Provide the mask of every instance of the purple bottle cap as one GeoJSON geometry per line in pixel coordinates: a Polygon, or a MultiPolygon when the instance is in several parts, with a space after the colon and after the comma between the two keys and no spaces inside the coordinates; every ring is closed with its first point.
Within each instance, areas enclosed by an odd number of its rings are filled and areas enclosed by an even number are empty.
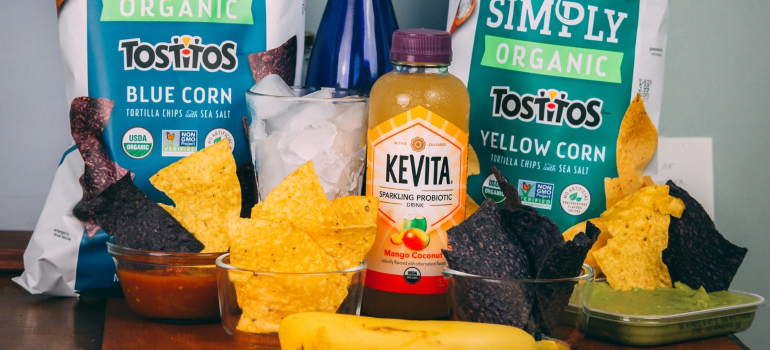
{"type": "Polygon", "coordinates": [[[393,33],[390,57],[392,61],[404,62],[427,63],[451,63],[452,55],[451,36],[448,32],[437,30],[418,28],[420,29],[408,29],[398,30],[393,33]]]}

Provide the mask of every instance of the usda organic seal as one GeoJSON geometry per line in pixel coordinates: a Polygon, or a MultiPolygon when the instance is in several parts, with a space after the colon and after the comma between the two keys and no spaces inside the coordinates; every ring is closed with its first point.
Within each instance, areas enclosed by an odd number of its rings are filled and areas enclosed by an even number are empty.
{"type": "Polygon", "coordinates": [[[495,174],[490,174],[485,180],[482,185],[482,193],[485,198],[489,198],[493,199],[496,203],[500,203],[506,198],[500,189],[498,182],[494,175],[495,174]]]}
{"type": "Polygon", "coordinates": [[[151,152],[154,146],[154,140],[151,134],[148,130],[141,127],[134,127],[125,132],[122,139],[122,149],[124,150],[125,154],[134,159],[141,159],[147,157],[151,152]]]}

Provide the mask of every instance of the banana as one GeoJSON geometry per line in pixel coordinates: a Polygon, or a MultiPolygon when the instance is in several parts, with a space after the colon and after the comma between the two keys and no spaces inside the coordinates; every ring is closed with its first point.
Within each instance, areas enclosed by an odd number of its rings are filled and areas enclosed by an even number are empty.
{"type": "Polygon", "coordinates": [[[501,349],[536,350],[536,343],[532,336],[517,328],[508,326],[454,321],[411,321],[395,319],[386,319],[317,312],[308,312],[291,315],[282,320],[279,330],[279,338],[282,350],[387,350],[398,349],[409,350],[413,349],[426,350],[436,349],[447,350],[488,350],[501,349]]]}

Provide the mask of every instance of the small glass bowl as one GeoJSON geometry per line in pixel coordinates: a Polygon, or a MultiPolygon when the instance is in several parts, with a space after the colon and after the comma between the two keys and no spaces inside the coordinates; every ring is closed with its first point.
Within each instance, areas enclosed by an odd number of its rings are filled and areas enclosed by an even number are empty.
{"type": "MultiPolygon", "coordinates": [[[[453,270],[444,270],[444,276],[448,278],[448,292],[452,320],[512,325],[522,328],[529,320],[532,311],[527,311],[535,302],[544,305],[546,310],[543,314],[555,328],[548,334],[541,334],[544,339],[552,339],[560,341],[574,348],[583,338],[587,330],[588,320],[588,312],[585,306],[586,298],[590,293],[594,273],[592,267],[584,264],[580,276],[561,279],[512,279],[496,278],[473,275],[453,270]],[[570,310],[574,312],[568,314],[564,312],[570,300],[570,295],[573,301],[580,300],[574,305],[570,305],[570,310]]],[[[530,332],[538,330],[524,329],[530,332]]]]}
{"type": "Polygon", "coordinates": [[[239,342],[262,348],[281,349],[276,326],[280,319],[294,313],[314,311],[330,311],[319,307],[319,302],[335,306],[334,300],[341,303],[335,312],[341,314],[360,315],[361,304],[365,275],[366,264],[362,263],[356,267],[340,271],[308,273],[274,273],[241,269],[230,265],[229,253],[221,256],[216,260],[219,295],[219,306],[223,328],[239,342]],[[251,319],[246,318],[243,308],[244,303],[253,310],[251,319]],[[345,283],[339,288],[329,288],[332,283],[345,283]],[[323,293],[336,290],[339,294],[323,293]]]}
{"type": "Polygon", "coordinates": [[[128,307],[138,316],[156,321],[170,323],[200,323],[215,322],[219,320],[219,310],[217,290],[215,260],[223,253],[191,253],[157,252],[134,249],[118,246],[111,237],[107,244],[108,253],[112,256],[128,307]]]}

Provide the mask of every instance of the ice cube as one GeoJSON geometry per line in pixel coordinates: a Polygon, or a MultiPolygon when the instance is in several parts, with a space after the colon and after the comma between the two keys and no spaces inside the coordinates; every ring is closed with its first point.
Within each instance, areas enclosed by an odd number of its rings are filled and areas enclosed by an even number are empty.
{"type": "Polygon", "coordinates": [[[338,113],[334,118],[334,122],[337,127],[347,132],[350,132],[354,130],[363,128],[367,125],[368,117],[368,105],[365,103],[352,103],[346,108],[342,107],[338,107],[338,113]]]}
{"type": "Polygon", "coordinates": [[[321,184],[328,201],[331,201],[343,195],[338,188],[335,187],[334,184],[329,183],[323,180],[324,179],[318,179],[321,184]]]}
{"type": "Polygon", "coordinates": [[[331,184],[336,184],[345,169],[343,165],[348,161],[344,155],[328,149],[327,151],[319,152],[312,160],[319,178],[331,184]]]}
{"type": "Polygon", "coordinates": [[[256,119],[252,118],[249,126],[248,135],[251,143],[255,140],[263,139],[268,136],[266,128],[266,120],[256,118],[256,119]]]}
{"type": "Polygon", "coordinates": [[[249,112],[253,119],[271,119],[282,114],[292,105],[292,101],[280,98],[281,97],[294,97],[293,90],[277,75],[267,75],[250,89],[251,92],[262,94],[258,95],[246,94],[249,112]]]}
{"type": "Polygon", "coordinates": [[[301,130],[291,142],[288,148],[305,161],[310,160],[314,157],[321,151],[330,149],[335,139],[337,132],[336,126],[328,121],[319,121],[317,124],[308,126],[301,130]]]}
{"type": "Polygon", "coordinates": [[[349,133],[338,129],[332,148],[336,152],[342,154],[352,154],[357,148],[361,142],[355,138],[349,133]]]}
{"type": "Polygon", "coordinates": [[[297,130],[302,129],[308,126],[318,126],[330,119],[335,115],[335,107],[333,103],[329,102],[303,102],[295,114],[291,116],[292,120],[290,126],[290,130],[297,130]]]}
{"type": "Polygon", "coordinates": [[[277,145],[279,153],[278,153],[285,163],[290,164],[300,165],[304,164],[307,160],[298,155],[291,147],[292,143],[297,138],[298,134],[296,133],[291,133],[277,132],[273,134],[277,136],[277,145]]]}
{"type": "Polygon", "coordinates": [[[332,90],[334,89],[328,88],[321,88],[321,89],[312,93],[302,96],[304,98],[317,98],[328,99],[332,98],[332,90]]]}
{"type": "Polygon", "coordinates": [[[343,174],[347,174],[347,177],[341,178],[337,183],[337,187],[347,192],[347,195],[358,195],[358,191],[360,191],[363,181],[362,177],[366,154],[366,148],[364,147],[356,151],[350,158],[349,162],[345,165],[345,169],[343,170],[343,174]]]}
{"type": "Polygon", "coordinates": [[[276,131],[297,132],[308,127],[319,127],[319,125],[334,116],[335,110],[335,106],[330,102],[302,102],[285,111],[280,117],[268,120],[267,131],[269,133],[276,131]]]}
{"type": "Polygon", "coordinates": [[[250,88],[250,91],[256,93],[264,95],[276,96],[291,97],[295,96],[293,90],[285,82],[279,75],[271,74],[266,76],[256,84],[250,88]]]}
{"type": "Polygon", "coordinates": [[[285,163],[282,159],[277,145],[278,137],[272,136],[265,139],[258,140],[253,143],[253,147],[255,164],[255,168],[258,175],[258,187],[260,198],[264,199],[270,191],[278,185],[288,175],[299,167],[299,165],[293,166],[285,163]]]}

